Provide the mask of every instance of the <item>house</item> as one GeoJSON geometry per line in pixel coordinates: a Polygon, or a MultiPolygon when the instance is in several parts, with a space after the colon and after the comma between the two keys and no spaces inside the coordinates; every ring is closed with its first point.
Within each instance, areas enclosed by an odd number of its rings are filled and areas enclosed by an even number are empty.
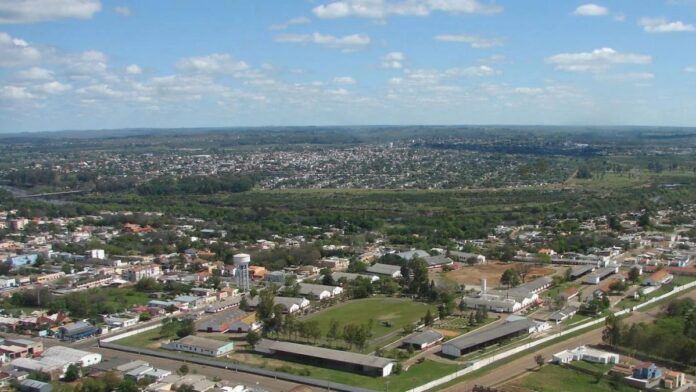
{"type": "Polygon", "coordinates": [[[168,350],[181,351],[213,357],[219,357],[233,351],[234,346],[233,342],[227,342],[190,335],[181,339],[167,343],[163,343],[161,347],[168,350]]]}
{"type": "Polygon", "coordinates": [[[153,382],[161,381],[166,377],[172,374],[172,372],[168,370],[155,368],[148,365],[143,365],[125,372],[124,377],[131,379],[137,382],[143,379],[153,382]]]}
{"type": "Polygon", "coordinates": [[[434,346],[441,342],[444,338],[444,336],[435,330],[429,329],[404,339],[400,344],[404,347],[411,347],[417,350],[423,350],[434,346]]]}
{"type": "Polygon", "coordinates": [[[584,278],[583,283],[590,284],[594,285],[599,284],[600,281],[618,272],[618,267],[608,267],[606,268],[601,268],[588,275],[584,278]]]}
{"type": "Polygon", "coordinates": [[[200,297],[187,295],[181,295],[174,298],[173,301],[174,302],[184,306],[190,309],[196,308],[205,304],[205,300],[200,297]]]}
{"type": "Polygon", "coordinates": [[[34,265],[38,259],[38,254],[25,254],[23,255],[12,256],[8,258],[8,263],[14,268],[30,265],[34,265]]]}
{"type": "Polygon", "coordinates": [[[300,287],[299,294],[305,296],[311,297],[316,299],[321,300],[332,298],[339,295],[343,292],[343,288],[336,286],[319,285],[317,284],[300,283],[299,286],[300,287]]]}
{"type": "Polygon", "coordinates": [[[129,318],[125,317],[106,317],[104,320],[105,324],[112,328],[125,328],[130,327],[136,325],[138,321],[138,317],[133,317],[129,318]]]}
{"type": "Polygon", "coordinates": [[[484,255],[466,252],[456,251],[449,251],[449,257],[455,261],[462,263],[481,264],[486,264],[486,258],[484,255]]]}
{"type": "Polygon", "coordinates": [[[82,367],[89,367],[100,363],[102,359],[102,355],[98,353],[94,353],[61,346],[53,346],[45,350],[42,354],[44,358],[59,358],[72,364],[76,364],[82,367]]]}
{"type": "Polygon", "coordinates": [[[15,287],[17,286],[17,282],[15,278],[7,277],[0,277],[0,288],[2,289],[15,287]]]}
{"type": "Polygon", "coordinates": [[[335,282],[337,282],[342,279],[344,279],[348,282],[351,282],[355,280],[360,277],[361,278],[366,279],[373,283],[379,280],[379,277],[375,275],[362,274],[358,273],[340,272],[333,272],[332,277],[335,282]]]}
{"type": "MultiPolygon", "coordinates": [[[[280,297],[276,296],[274,299],[274,304],[283,306],[284,310],[284,313],[294,314],[306,310],[310,305],[310,301],[305,298],[301,297],[280,297]]],[[[255,296],[254,298],[250,298],[247,300],[247,304],[251,309],[255,309],[259,302],[260,298],[259,296],[255,296]]]]}
{"type": "Polygon", "coordinates": [[[574,306],[568,306],[558,311],[554,312],[548,317],[548,321],[552,321],[558,324],[576,314],[578,310],[578,308],[574,306]]]}
{"type": "Polygon", "coordinates": [[[155,278],[159,277],[162,273],[160,266],[157,264],[146,264],[142,265],[137,265],[132,267],[128,269],[123,272],[123,278],[131,282],[137,282],[145,278],[155,278]]]}
{"type": "Polygon", "coordinates": [[[569,301],[571,299],[576,298],[579,294],[579,292],[577,288],[573,287],[569,287],[564,290],[559,294],[565,301],[569,301]]]}
{"type": "Polygon", "coordinates": [[[37,341],[26,339],[5,339],[2,345],[10,346],[21,347],[26,350],[27,356],[37,356],[44,352],[44,346],[42,341],[37,341]]]}
{"type": "Polygon", "coordinates": [[[98,335],[100,333],[100,329],[88,323],[83,321],[73,323],[69,324],[59,327],[57,335],[60,340],[67,341],[74,341],[83,339],[98,335]]]}
{"type": "Polygon", "coordinates": [[[248,268],[251,280],[259,281],[263,280],[267,272],[266,268],[261,266],[256,266],[250,265],[248,268]]]}
{"type": "Polygon", "coordinates": [[[401,267],[397,265],[393,265],[378,263],[368,267],[367,270],[368,273],[375,274],[381,276],[385,276],[393,278],[401,278],[401,267]]]}
{"type": "Polygon", "coordinates": [[[213,332],[223,333],[228,331],[233,323],[247,316],[247,313],[238,309],[234,309],[234,310],[216,313],[215,315],[207,317],[204,319],[196,323],[196,330],[210,333],[213,332]]]}
{"type": "Polygon", "coordinates": [[[254,347],[255,351],[285,359],[306,364],[312,364],[316,366],[329,367],[371,375],[385,377],[391,374],[396,362],[392,359],[357,353],[289,342],[275,341],[267,339],[263,339],[254,347]]]}
{"type": "Polygon", "coordinates": [[[430,256],[430,255],[427,251],[418,249],[414,249],[414,250],[407,251],[399,253],[397,253],[397,255],[405,260],[409,261],[415,258],[424,258],[430,256]]]}
{"type": "Polygon", "coordinates": [[[60,271],[59,272],[43,274],[44,275],[39,275],[34,278],[35,283],[40,284],[46,284],[57,280],[60,279],[65,276],[65,272],[60,271]]]}
{"type": "Polygon", "coordinates": [[[651,379],[660,378],[662,374],[661,370],[653,363],[643,362],[633,368],[632,377],[638,379],[651,379]]]}
{"type": "Polygon", "coordinates": [[[662,383],[665,388],[672,389],[677,389],[682,387],[686,382],[685,374],[683,372],[679,372],[673,371],[666,369],[663,374],[663,378],[662,383]]]}
{"type": "Polygon", "coordinates": [[[293,276],[283,271],[273,271],[266,274],[263,279],[265,281],[276,284],[281,285],[285,284],[286,280],[286,278],[291,276],[293,276]]]}
{"type": "Polygon", "coordinates": [[[26,379],[19,381],[18,388],[20,392],[52,392],[53,388],[51,384],[49,383],[38,381],[31,379],[26,379]]]}
{"type": "Polygon", "coordinates": [[[256,313],[248,313],[247,316],[236,321],[229,326],[228,332],[235,333],[246,333],[257,330],[261,328],[262,324],[256,320],[256,313]]]}
{"type": "Polygon", "coordinates": [[[572,268],[570,276],[573,280],[577,279],[581,277],[594,271],[595,270],[595,266],[591,265],[579,265],[572,268]]]}
{"type": "Polygon", "coordinates": [[[661,380],[662,374],[661,370],[653,363],[643,362],[633,368],[631,376],[625,378],[626,383],[634,387],[641,389],[650,389],[659,386],[661,380]]]}
{"type": "Polygon", "coordinates": [[[446,256],[442,255],[437,255],[433,256],[429,256],[422,259],[427,263],[429,269],[441,268],[447,266],[451,266],[454,264],[453,260],[446,256]]]}
{"type": "Polygon", "coordinates": [[[668,271],[664,269],[655,272],[651,274],[648,278],[644,280],[642,284],[646,286],[660,286],[668,283],[672,281],[674,276],[668,271]]]}
{"type": "Polygon", "coordinates": [[[347,269],[350,263],[349,259],[345,258],[333,257],[324,258],[319,261],[319,265],[324,268],[328,268],[334,271],[339,271],[347,269]]]}
{"type": "Polygon", "coordinates": [[[566,364],[575,361],[581,360],[594,363],[607,364],[618,364],[620,359],[618,354],[608,352],[586,347],[587,346],[580,346],[574,349],[562,351],[553,355],[552,360],[553,363],[562,364],[566,364]]]}

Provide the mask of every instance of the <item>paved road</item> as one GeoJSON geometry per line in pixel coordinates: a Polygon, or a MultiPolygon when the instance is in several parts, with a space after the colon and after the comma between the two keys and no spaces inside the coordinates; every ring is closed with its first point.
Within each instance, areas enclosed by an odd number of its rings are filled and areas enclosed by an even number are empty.
{"type": "MultiPolygon", "coordinates": [[[[459,392],[470,391],[474,385],[494,386],[519,375],[536,366],[534,360],[534,356],[540,354],[548,359],[554,354],[561,351],[574,348],[583,345],[602,344],[602,334],[603,328],[597,328],[581,335],[575,337],[552,345],[537,351],[532,352],[495,368],[488,372],[478,377],[463,382],[442,390],[445,392],[459,392]]],[[[644,312],[634,312],[625,322],[632,323],[647,322],[659,315],[660,308],[656,307],[644,312]]],[[[679,296],[678,298],[688,297],[696,299],[696,290],[692,290],[679,296]]]]}

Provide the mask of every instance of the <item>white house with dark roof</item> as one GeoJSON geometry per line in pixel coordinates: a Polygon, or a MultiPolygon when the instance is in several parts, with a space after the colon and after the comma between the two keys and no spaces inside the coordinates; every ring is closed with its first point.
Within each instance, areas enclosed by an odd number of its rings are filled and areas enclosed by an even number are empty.
{"type": "Polygon", "coordinates": [[[402,276],[401,271],[401,267],[397,265],[393,265],[378,263],[375,264],[367,268],[367,272],[373,274],[381,276],[385,276],[393,278],[399,278],[402,276]]]}

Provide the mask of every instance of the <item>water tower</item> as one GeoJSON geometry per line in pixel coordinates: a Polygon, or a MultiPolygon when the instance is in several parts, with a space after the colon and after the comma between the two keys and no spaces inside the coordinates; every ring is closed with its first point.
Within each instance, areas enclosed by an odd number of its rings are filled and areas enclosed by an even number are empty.
{"type": "Polygon", "coordinates": [[[250,289],[249,270],[250,259],[250,255],[242,253],[233,255],[233,261],[236,268],[236,273],[238,286],[239,290],[243,291],[247,291],[250,289]]]}

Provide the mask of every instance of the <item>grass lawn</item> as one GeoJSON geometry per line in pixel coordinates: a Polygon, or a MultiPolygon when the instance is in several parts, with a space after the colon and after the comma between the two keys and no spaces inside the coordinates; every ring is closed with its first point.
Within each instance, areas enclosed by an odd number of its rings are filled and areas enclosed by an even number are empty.
{"type": "Polygon", "coordinates": [[[125,288],[100,288],[99,290],[104,292],[117,307],[131,308],[134,305],[142,305],[147,304],[150,299],[148,293],[139,292],[130,286],[125,288]]]}
{"type": "Polygon", "coordinates": [[[523,388],[538,392],[556,392],[560,391],[569,392],[601,392],[605,391],[632,392],[639,390],[623,384],[619,384],[615,387],[609,384],[609,377],[604,377],[598,383],[595,377],[589,375],[575,370],[555,365],[546,365],[540,369],[529,373],[525,376],[509,383],[510,386],[523,388]]]}
{"type": "Polygon", "coordinates": [[[128,337],[115,341],[114,343],[132,347],[144,348],[153,349],[159,348],[159,340],[160,328],[156,328],[152,330],[147,331],[128,337]]]}
{"type": "MultiPolygon", "coordinates": [[[[374,319],[373,328],[373,341],[393,332],[400,332],[403,326],[419,321],[426,313],[429,308],[435,317],[437,313],[436,309],[430,305],[401,298],[374,297],[351,301],[337,305],[320,312],[308,316],[301,321],[314,320],[318,322],[322,331],[322,336],[326,335],[331,319],[337,320],[341,328],[348,324],[366,324],[370,319],[374,319]],[[387,328],[381,322],[389,322],[393,325],[387,328]]],[[[379,342],[379,345],[384,345],[394,340],[379,342]]]]}

